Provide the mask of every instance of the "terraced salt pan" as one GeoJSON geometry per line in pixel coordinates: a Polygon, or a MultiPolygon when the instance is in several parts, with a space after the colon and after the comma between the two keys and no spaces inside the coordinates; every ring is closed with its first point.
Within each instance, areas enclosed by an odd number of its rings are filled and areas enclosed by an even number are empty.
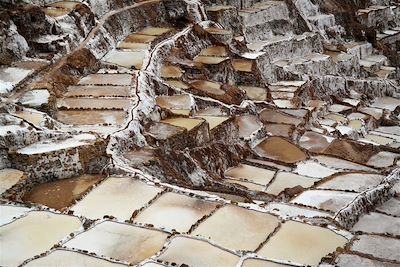
{"type": "Polygon", "coordinates": [[[318,181],[318,179],[311,178],[309,177],[303,176],[288,172],[278,172],[278,173],[273,182],[267,187],[266,192],[275,195],[277,195],[287,188],[292,188],[298,186],[300,186],[304,188],[308,188],[312,186],[314,183],[318,181]]]}
{"type": "Polygon", "coordinates": [[[298,163],[296,168],[294,171],[299,174],[302,175],[314,178],[324,178],[336,173],[340,171],[339,170],[335,170],[324,166],[319,163],[312,160],[309,160],[298,163]]]}
{"type": "Polygon", "coordinates": [[[256,131],[261,128],[262,124],[261,123],[255,115],[245,115],[243,116],[237,117],[236,116],[235,121],[238,126],[239,130],[239,137],[246,138],[250,137],[250,135],[256,131]]]}
{"type": "Polygon", "coordinates": [[[79,2],[73,1],[59,1],[61,2],[57,2],[46,5],[46,7],[42,9],[46,15],[56,17],[65,15],[72,11],[79,2]]]}
{"type": "Polygon", "coordinates": [[[242,267],[285,267],[285,266],[287,267],[287,265],[275,263],[270,261],[261,260],[257,259],[247,259],[243,261],[242,267]]]}
{"type": "Polygon", "coordinates": [[[400,126],[382,126],[376,129],[375,130],[375,131],[387,134],[395,135],[399,135],[400,137],[400,126]]]}
{"type": "Polygon", "coordinates": [[[388,167],[393,165],[396,159],[400,157],[400,154],[395,153],[386,151],[382,151],[374,155],[368,160],[367,165],[377,168],[381,168],[388,167]]]}
{"type": "Polygon", "coordinates": [[[196,80],[198,81],[191,82],[191,86],[196,89],[204,92],[209,94],[220,95],[224,95],[225,93],[226,92],[221,89],[221,85],[220,83],[202,80],[196,80]]]}
{"type": "Polygon", "coordinates": [[[49,254],[43,257],[31,261],[23,266],[32,267],[47,267],[51,266],[64,267],[80,266],[84,267],[84,266],[88,267],[92,266],[101,267],[122,267],[127,265],[115,263],[95,257],[89,256],[85,254],[77,252],[62,249],[58,249],[53,251],[49,254]]]}
{"type": "Polygon", "coordinates": [[[156,36],[146,35],[144,34],[135,33],[128,35],[124,40],[123,42],[128,43],[145,43],[149,44],[150,43],[156,39],[156,36]]]}
{"type": "Polygon", "coordinates": [[[137,33],[148,35],[157,36],[162,35],[166,33],[171,31],[172,29],[173,28],[163,27],[147,27],[137,33]]]}
{"type": "Polygon", "coordinates": [[[22,96],[18,101],[23,105],[36,108],[40,108],[43,104],[44,105],[48,104],[50,95],[49,91],[46,89],[41,89],[37,90],[33,90],[29,91],[22,96]]]}
{"type": "Polygon", "coordinates": [[[118,124],[120,125],[124,123],[127,116],[127,112],[120,110],[59,110],[57,113],[57,119],[61,122],[66,124],[77,125],[86,125],[107,124],[118,124]]]}
{"type": "Polygon", "coordinates": [[[350,173],[346,174],[343,174],[336,176],[332,179],[329,180],[317,187],[323,189],[327,189],[340,190],[344,191],[346,190],[350,191],[361,192],[372,189],[381,183],[385,176],[377,174],[365,173],[350,173]]]}
{"type": "Polygon", "coordinates": [[[174,229],[179,232],[188,232],[193,224],[216,208],[216,204],[211,202],[189,197],[181,194],[171,193],[166,193],[156,200],[153,204],[138,215],[134,220],[134,222],[151,224],[159,228],[164,228],[170,231],[174,229]]]}
{"type": "Polygon", "coordinates": [[[249,182],[242,181],[238,180],[230,179],[224,179],[224,182],[234,185],[244,186],[246,188],[253,191],[263,191],[265,187],[265,186],[249,182]]]}
{"type": "Polygon", "coordinates": [[[233,59],[232,63],[234,68],[236,71],[247,72],[252,72],[253,65],[253,61],[242,59],[233,59]]]}
{"type": "Polygon", "coordinates": [[[264,185],[268,184],[273,178],[275,174],[275,171],[274,171],[267,169],[256,167],[249,165],[244,164],[240,164],[237,166],[229,169],[225,172],[224,176],[228,178],[236,179],[244,179],[257,184],[264,185]]]}
{"type": "Polygon", "coordinates": [[[35,143],[15,151],[20,154],[31,155],[35,154],[48,153],[54,151],[72,148],[92,144],[96,140],[96,136],[89,134],[80,134],[64,140],[59,141],[55,140],[47,140],[35,143]]]}
{"type": "Polygon", "coordinates": [[[267,123],[264,123],[264,126],[268,133],[269,133],[274,136],[277,136],[290,137],[294,130],[294,126],[289,124],[268,123],[267,123]]]}
{"type": "Polygon", "coordinates": [[[77,85],[79,86],[69,86],[67,91],[64,95],[64,97],[83,97],[87,96],[98,97],[129,97],[133,94],[131,87],[127,86],[94,86],[96,85],[81,86],[77,85]]]}
{"type": "Polygon", "coordinates": [[[283,123],[288,124],[292,124],[296,126],[297,126],[303,122],[303,120],[299,118],[297,118],[293,116],[287,115],[277,111],[271,110],[265,110],[260,113],[260,119],[264,122],[283,123]]]}
{"type": "Polygon", "coordinates": [[[335,266],[342,267],[354,266],[365,267],[398,267],[398,264],[386,262],[383,262],[378,260],[374,260],[356,255],[350,254],[341,254],[336,258],[335,265],[335,266]]]}
{"type": "Polygon", "coordinates": [[[102,60],[106,62],[118,65],[124,67],[128,68],[135,67],[135,69],[141,69],[145,55],[146,51],[124,51],[112,50],[109,52],[104,56],[102,60]]]}
{"type": "Polygon", "coordinates": [[[174,87],[185,90],[190,88],[189,87],[186,83],[185,83],[181,81],[177,80],[169,80],[165,81],[165,83],[173,87],[174,87]]]}
{"type": "Polygon", "coordinates": [[[139,266],[143,267],[164,267],[167,265],[157,264],[159,263],[148,262],[150,263],[146,263],[142,265],[139,266]]]}
{"type": "Polygon", "coordinates": [[[234,250],[249,250],[254,251],[267,237],[279,225],[279,221],[276,217],[269,214],[253,211],[238,207],[229,205],[219,209],[210,217],[203,222],[193,231],[192,235],[199,235],[208,238],[225,247],[234,250]],[[229,218],[229,222],[227,222],[227,218],[229,218]]]}
{"type": "Polygon", "coordinates": [[[0,227],[0,266],[16,266],[20,264],[25,260],[48,250],[72,232],[78,230],[81,225],[81,221],[76,217],[58,214],[42,211],[32,211],[26,216],[17,220],[12,223],[0,227]]]}
{"type": "Polygon", "coordinates": [[[367,114],[373,117],[378,120],[382,117],[383,113],[383,110],[378,108],[368,107],[363,107],[358,109],[359,111],[367,114]]]}
{"type": "Polygon", "coordinates": [[[39,112],[34,111],[31,109],[28,110],[16,111],[13,115],[17,116],[25,120],[39,128],[43,127],[45,123],[46,119],[44,114],[39,112]]]}
{"type": "Polygon", "coordinates": [[[358,194],[354,193],[344,192],[339,191],[317,190],[309,190],[305,191],[291,201],[291,203],[295,203],[317,208],[323,210],[331,211],[336,213],[337,212],[351,202],[358,194]]]}
{"type": "Polygon", "coordinates": [[[150,230],[130,225],[108,221],[103,221],[87,231],[76,236],[65,244],[66,247],[84,250],[95,253],[100,256],[105,256],[121,260],[126,261],[132,264],[136,264],[160,251],[164,244],[168,235],[166,233],[154,230],[150,230]]]}
{"type": "Polygon", "coordinates": [[[352,244],[351,250],[365,254],[369,254],[376,258],[391,260],[395,261],[400,262],[400,254],[397,252],[400,251],[400,239],[392,238],[388,238],[376,235],[362,235],[357,237],[357,240],[352,244]]]}
{"type": "Polygon", "coordinates": [[[12,221],[13,221],[14,218],[17,218],[22,216],[27,213],[30,209],[26,207],[17,206],[7,205],[0,205],[0,226],[8,223],[12,221]]]}
{"type": "Polygon", "coordinates": [[[266,210],[272,214],[276,215],[282,218],[288,219],[288,218],[292,219],[297,218],[301,219],[308,218],[319,217],[326,218],[330,218],[334,217],[330,214],[326,212],[320,211],[314,209],[302,207],[290,204],[271,202],[273,203],[269,203],[266,207],[266,210]]]}
{"type": "Polygon", "coordinates": [[[376,99],[375,100],[371,105],[371,107],[383,109],[387,109],[391,111],[393,111],[397,108],[396,107],[400,105],[400,99],[395,98],[391,97],[380,97],[376,99]]]}
{"type": "Polygon", "coordinates": [[[57,209],[62,209],[72,204],[74,200],[80,197],[87,190],[93,185],[98,182],[103,178],[97,175],[82,175],[74,178],[64,179],[42,184],[35,186],[28,192],[24,195],[23,200],[26,202],[30,202],[42,204],[49,207],[57,209]]]}
{"type": "Polygon", "coordinates": [[[375,169],[355,163],[343,159],[332,157],[321,155],[317,155],[319,156],[314,156],[313,159],[315,159],[320,163],[326,166],[336,169],[354,170],[363,171],[370,171],[374,172],[376,170],[375,169]]]}
{"type": "Polygon", "coordinates": [[[231,117],[215,116],[202,115],[200,116],[196,116],[207,121],[209,125],[209,129],[211,130],[215,128],[223,123],[229,119],[231,117]]]}
{"type": "Polygon", "coordinates": [[[172,125],[185,128],[189,131],[196,127],[202,123],[204,122],[204,120],[187,118],[173,118],[171,119],[167,119],[160,121],[163,123],[171,124],[172,125]]]}
{"type": "Polygon", "coordinates": [[[337,247],[342,247],[346,244],[348,240],[328,229],[292,221],[286,221],[281,227],[261,249],[257,253],[268,258],[315,266],[320,262],[321,258],[330,253],[335,251],[337,247]]]}
{"type": "Polygon", "coordinates": [[[382,136],[373,134],[369,134],[365,136],[365,140],[373,143],[379,145],[388,145],[394,142],[395,141],[394,139],[382,136]]]}
{"type": "Polygon", "coordinates": [[[161,69],[161,77],[164,78],[178,78],[182,77],[183,73],[183,70],[180,68],[176,66],[168,65],[167,66],[163,65],[161,69]]]}
{"type": "Polygon", "coordinates": [[[128,109],[132,102],[128,99],[106,98],[65,98],[57,100],[57,105],[60,109],[60,107],[70,109],[115,109],[124,110],[128,109]]]}
{"type": "Polygon", "coordinates": [[[334,138],[310,131],[308,131],[300,138],[299,143],[300,146],[312,152],[320,153],[324,151],[330,144],[334,139],[334,138]]]}
{"type": "Polygon", "coordinates": [[[15,169],[11,169],[5,168],[7,169],[1,169],[0,172],[0,194],[4,193],[7,190],[20,181],[23,176],[23,172],[15,169]]]}
{"type": "Polygon", "coordinates": [[[209,27],[205,29],[208,33],[212,34],[223,35],[229,35],[233,33],[229,30],[223,29],[213,27],[209,27]]]}
{"type": "Polygon", "coordinates": [[[269,158],[287,163],[293,163],[304,160],[308,158],[307,154],[300,150],[298,147],[282,138],[273,136],[266,139],[256,146],[254,150],[261,156],[269,158]]]}
{"type": "Polygon", "coordinates": [[[267,99],[268,94],[268,90],[265,88],[250,86],[246,86],[243,85],[238,87],[245,92],[249,99],[257,101],[266,101],[267,99]]]}
{"type": "Polygon", "coordinates": [[[122,86],[126,86],[131,85],[133,77],[131,74],[92,74],[85,77],[80,80],[79,85],[107,85],[122,86]]]}
{"type": "Polygon", "coordinates": [[[121,178],[111,177],[106,180],[103,183],[93,190],[84,198],[72,207],[71,208],[75,213],[93,219],[103,218],[104,215],[111,215],[121,220],[129,220],[133,212],[139,209],[161,192],[161,189],[147,185],[132,178],[121,178]]]}
{"type": "Polygon", "coordinates": [[[339,114],[333,113],[331,113],[327,115],[323,118],[327,119],[332,120],[339,123],[345,123],[347,121],[346,117],[339,114]]]}
{"type": "Polygon", "coordinates": [[[228,267],[234,266],[239,261],[239,257],[226,251],[216,247],[205,241],[190,238],[182,236],[178,236],[173,238],[167,248],[158,258],[163,261],[170,262],[175,262],[179,265],[184,264],[195,267],[211,266],[228,267]]]}
{"type": "Polygon", "coordinates": [[[365,215],[360,218],[359,221],[355,224],[351,230],[355,232],[373,233],[378,234],[389,234],[395,236],[400,236],[400,218],[387,215],[375,212],[370,213],[365,215]]]}
{"type": "Polygon", "coordinates": [[[213,46],[211,47],[210,47],[202,49],[199,55],[204,56],[215,56],[224,57],[228,56],[228,53],[226,47],[222,46],[213,46]]]}
{"type": "Polygon", "coordinates": [[[387,214],[392,215],[399,217],[400,217],[400,199],[398,198],[391,198],[391,199],[384,203],[380,206],[376,208],[376,210],[387,214]]]}
{"type": "Polygon", "coordinates": [[[161,107],[163,108],[170,109],[191,109],[192,101],[190,95],[183,94],[183,95],[162,96],[157,96],[156,99],[156,104],[161,107]]]}
{"type": "Polygon", "coordinates": [[[12,67],[3,67],[1,68],[0,69],[0,94],[7,94],[7,93],[12,91],[15,85],[19,83],[25,78],[33,71],[29,69],[28,69],[12,67]]]}
{"type": "Polygon", "coordinates": [[[196,63],[199,63],[209,65],[216,65],[221,63],[229,59],[229,57],[225,57],[209,56],[197,56],[192,60],[196,63]]]}

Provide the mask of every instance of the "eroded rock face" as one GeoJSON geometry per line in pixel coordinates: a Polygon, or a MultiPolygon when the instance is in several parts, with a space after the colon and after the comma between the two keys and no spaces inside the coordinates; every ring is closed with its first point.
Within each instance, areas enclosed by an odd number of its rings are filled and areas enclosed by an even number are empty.
{"type": "Polygon", "coordinates": [[[235,0],[217,1],[184,0],[104,1],[91,0],[84,2],[33,0],[28,4],[23,2],[2,4],[0,38],[0,214],[0,236],[7,236],[0,243],[18,246],[26,252],[13,251],[5,258],[0,257],[0,265],[79,265],[200,266],[222,266],[345,265],[352,260],[364,265],[400,265],[398,257],[386,252],[390,245],[398,242],[398,211],[393,208],[399,200],[400,132],[400,101],[399,72],[395,60],[400,32],[400,4],[388,1],[235,0]],[[45,240],[39,239],[34,234],[43,231],[43,224],[51,228],[45,240]],[[69,228],[54,222],[59,220],[75,224],[69,228]]]}

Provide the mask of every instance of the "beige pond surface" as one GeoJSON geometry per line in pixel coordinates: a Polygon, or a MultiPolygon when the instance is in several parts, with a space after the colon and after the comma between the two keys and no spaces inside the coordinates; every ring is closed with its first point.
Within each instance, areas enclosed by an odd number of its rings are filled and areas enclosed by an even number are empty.
{"type": "Polygon", "coordinates": [[[266,131],[274,136],[277,136],[290,137],[295,129],[293,125],[289,124],[268,123],[266,123],[264,124],[266,131]]]}
{"type": "Polygon", "coordinates": [[[304,192],[291,201],[291,203],[295,203],[316,208],[333,212],[337,212],[351,202],[358,194],[354,193],[344,192],[339,191],[317,190],[310,190],[304,192]]]}
{"type": "Polygon", "coordinates": [[[239,128],[239,137],[246,138],[251,137],[249,136],[257,130],[261,128],[262,124],[255,115],[245,115],[243,116],[237,117],[236,116],[235,121],[239,128]]]}
{"type": "Polygon", "coordinates": [[[274,177],[275,171],[274,171],[253,166],[244,164],[240,164],[237,166],[227,170],[224,175],[228,178],[237,179],[244,179],[261,185],[265,185],[269,183],[272,179],[274,177]]]}
{"type": "Polygon", "coordinates": [[[103,178],[97,175],[82,175],[77,177],[68,179],[59,180],[51,182],[38,185],[34,187],[28,192],[24,195],[23,200],[25,201],[42,204],[52,208],[58,209],[62,209],[67,207],[71,205],[75,199],[79,198],[85,192],[93,185],[98,182],[103,178]]]}
{"type": "Polygon", "coordinates": [[[79,86],[69,86],[67,91],[64,95],[64,97],[83,97],[87,96],[98,97],[128,97],[132,95],[133,91],[129,86],[101,86],[95,85],[81,86],[77,85],[79,86]]]}
{"type": "Polygon", "coordinates": [[[79,85],[110,85],[123,86],[127,86],[131,84],[132,83],[133,75],[129,74],[92,74],[85,77],[80,80],[79,85]]]}
{"type": "Polygon", "coordinates": [[[377,174],[359,173],[351,173],[347,174],[342,174],[335,177],[321,184],[318,188],[322,189],[345,190],[353,191],[358,192],[362,192],[373,188],[380,184],[385,177],[385,176],[377,174]]]}
{"type": "Polygon", "coordinates": [[[248,72],[252,72],[253,62],[254,61],[242,59],[233,59],[232,63],[235,70],[237,71],[248,72]]]}
{"type": "Polygon", "coordinates": [[[269,137],[263,141],[255,147],[255,151],[261,156],[269,158],[287,163],[293,163],[304,160],[308,158],[308,156],[296,146],[282,138],[278,137],[269,137]]]}
{"type": "Polygon", "coordinates": [[[272,183],[267,188],[266,192],[275,195],[277,195],[285,189],[288,188],[292,188],[298,186],[300,186],[304,188],[308,188],[312,186],[314,183],[318,181],[318,179],[316,179],[288,172],[279,172],[272,183]]]}
{"type": "Polygon", "coordinates": [[[303,120],[299,118],[294,117],[277,111],[271,110],[265,110],[260,113],[260,119],[264,122],[282,123],[287,124],[292,124],[296,126],[297,126],[304,121],[303,120]]]}
{"type": "Polygon", "coordinates": [[[157,96],[156,99],[156,104],[161,107],[163,108],[170,109],[191,109],[192,102],[191,99],[190,95],[182,94],[182,95],[162,96],[157,96]]]}
{"type": "Polygon", "coordinates": [[[249,99],[257,101],[266,101],[267,99],[268,93],[268,89],[260,87],[248,86],[239,86],[239,88],[245,92],[249,99]]]}
{"type": "Polygon", "coordinates": [[[184,195],[173,193],[166,193],[156,200],[153,204],[138,215],[134,220],[134,222],[151,224],[159,228],[163,227],[169,231],[173,229],[177,230],[179,232],[187,232],[191,227],[194,224],[201,218],[209,213],[216,208],[216,204],[211,202],[189,197],[184,195]]]}
{"type": "Polygon", "coordinates": [[[225,247],[234,250],[247,250],[254,251],[267,237],[279,224],[278,218],[269,214],[248,210],[247,209],[229,205],[219,209],[210,217],[203,222],[193,231],[192,235],[199,235],[208,238],[225,247]]]}
{"type": "Polygon", "coordinates": [[[229,57],[225,57],[209,56],[196,56],[193,61],[197,63],[199,63],[209,65],[214,65],[219,64],[229,59],[229,57]]]}
{"type": "Polygon", "coordinates": [[[81,221],[76,217],[51,213],[42,211],[32,211],[26,216],[17,220],[12,223],[0,227],[0,266],[17,266],[27,259],[44,252],[52,247],[72,232],[78,230],[81,225],[81,221]]]}
{"type": "Polygon", "coordinates": [[[120,66],[128,68],[135,67],[135,69],[141,69],[146,51],[122,51],[112,50],[106,54],[102,60],[113,64],[120,65],[120,66]]]}
{"type": "Polygon", "coordinates": [[[150,43],[157,37],[155,36],[148,35],[142,34],[135,33],[128,35],[123,41],[123,42],[130,43],[150,43]]]}
{"type": "Polygon", "coordinates": [[[215,128],[223,123],[229,119],[231,117],[215,116],[201,115],[196,117],[203,119],[209,123],[209,129],[211,130],[215,128]]]}
{"type": "Polygon", "coordinates": [[[163,123],[171,124],[172,125],[185,128],[189,131],[196,127],[205,121],[200,119],[182,118],[173,118],[171,119],[167,119],[160,121],[163,123]]]}
{"type": "Polygon", "coordinates": [[[13,114],[31,123],[37,127],[42,127],[44,124],[46,119],[44,114],[39,112],[26,110],[21,110],[23,111],[17,111],[13,114]]]}
{"type": "Polygon", "coordinates": [[[183,70],[180,68],[176,66],[169,65],[165,65],[161,67],[161,77],[164,78],[178,78],[182,77],[183,73],[183,70]]]}
{"type": "Polygon", "coordinates": [[[227,35],[232,34],[232,32],[228,30],[224,29],[214,28],[215,27],[210,27],[205,29],[208,33],[222,35],[227,35]]]}
{"type": "Polygon", "coordinates": [[[315,159],[320,163],[326,166],[337,169],[351,170],[362,171],[368,171],[373,172],[376,170],[374,169],[366,166],[342,159],[339,158],[326,156],[322,155],[317,155],[319,156],[314,156],[313,159],[315,159]]]}
{"type": "Polygon", "coordinates": [[[225,178],[224,181],[231,184],[236,185],[238,185],[243,186],[250,190],[257,191],[263,191],[265,187],[265,185],[261,185],[249,182],[240,181],[240,180],[229,179],[225,178]]]}
{"type": "Polygon", "coordinates": [[[117,48],[121,49],[136,50],[146,50],[150,49],[150,44],[148,43],[142,43],[128,42],[122,41],[122,42],[118,44],[117,48]]]}
{"type": "Polygon", "coordinates": [[[361,217],[357,223],[355,224],[351,230],[355,232],[359,232],[358,231],[366,233],[383,234],[389,234],[393,236],[400,236],[400,218],[387,215],[375,212],[371,212],[361,217]]]}
{"type": "Polygon", "coordinates": [[[191,86],[196,89],[207,93],[209,94],[220,95],[224,95],[225,93],[226,92],[221,89],[221,85],[220,83],[202,80],[196,80],[198,81],[191,82],[191,86]]]}
{"type": "Polygon", "coordinates": [[[120,110],[59,110],[57,113],[57,119],[61,122],[66,124],[79,125],[88,125],[105,124],[103,123],[112,124],[123,124],[127,116],[127,112],[120,110]]]}
{"type": "Polygon", "coordinates": [[[286,267],[284,266],[288,267],[288,265],[285,265],[268,261],[256,259],[247,259],[243,261],[242,267],[286,267]]]}
{"type": "Polygon", "coordinates": [[[391,97],[379,97],[372,103],[371,107],[379,108],[383,109],[387,109],[391,111],[394,111],[396,107],[400,105],[400,99],[395,98],[391,97]]]}
{"type": "Polygon", "coordinates": [[[188,238],[188,237],[179,236],[173,238],[171,242],[168,246],[166,250],[158,257],[161,260],[169,262],[174,262],[178,264],[178,266],[182,264],[193,267],[215,266],[222,267],[230,267],[234,266],[239,261],[239,257],[224,250],[218,248],[205,241],[188,238]]]}
{"type": "Polygon", "coordinates": [[[6,224],[23,215],[27,213],[30,209],[26,207],[17,206],[7,205],[0,205],[0,225],[6,224]]]}
{"type": "Polygon", "coordinates": [[[217,56],[224,57],[228,56],[227,49],[223,46],[213,46],[211,47],[205,48],[202,50],[201,51],[199,55],[204,56],[217,56]]]}
{"type": "Polygon", "coordinates": [[[348,240],[328,229],[292,221],[286,221],[278,231],[258,252],[257,254],[273,259],[288,261],[308,265],[316,266],[320,262],[321,258],[330,253],[335,251],[337,247],[342,247],[346,244],[348,240]]]}
{"type": "Polygon", "coordinates": [[[71,1],[61,1],[59,2],[51,3],[44,8],[42,9],[46,15],[54,17],[65,15],[72,11],[79,2],[71,1]]]}
{"type": "Polygon", "coordinates": [[[150,186],[142,182],[135,180],[132,178],[122,178],[110,177],[100,185],[94,189],[84,198],[72,207],[71,208],[75,213],[93,219],[103,218],[104,215],[111,215],[121,220],[128,220],[134,211],[141,208],[149,201],[155,197],[161,190],[155,187],[150,186]]]}
{"type": "Polygon", "coordinates": [[[58,249],[43,257],[33,260],[24,266],[31,267],[47,267],[51,266],[64,267],[71,267],[75,266],[88,267],[122,267],[127,265],[115,263],[109,261],[94,257],[90,256],[77,252],[60,249],[58,249]]]}
{"type": "Polygon", "coordinates": [[[304,135],[300,138],[299,143],[299,145],[304,148],[312,152],[320,153],[324,151],[330,144],[334,139],[334,138],[310,131],[308,131],[304,133],[304,135]]]}
{"type": "Polygon", "coordinates": [[[159,27],[147,27],[137,33],[148,35],[158,36],[166,33],[171,31],[172,29],[173,28],[159,27]]]}
{"type": "Polygon", "coordinates": [[[0,194],[1,194],[14,185],[20,181],[23,176],[23,172],[15,169],[11,169],[5,168],[7,169],[1,169],[0,172],[0,194]]]}
{"type": "Polygon", "coordinates": [[[130,99],[102,98],[65,98],[57,100],[57,106],[70,109],[120,109],[120,110],[124,109],[128,109],[131,103],[130,99]]]}
{"type": "Polygon", "coordinates": [[[119,223],[108,221],[97,224],[97,225],[85,232],[76,236],[65,244],[66,247],[84,250],[95,253],[100,256],[105,256],[121,260],[126,261],[132,264],[136,264],[160,251],[164,244],[168,235],[162,232],[154,230],[150,230],[126,224],[119,223]]]}
{"type": "Polygon", "coordinates": [[[185,83],[181,81],[177,80],[168,80],[166,81],[165,82],[165,83],[173,87],[180,88],[178,89],[182,89],[184,90],[189,88],[188,84],[185,83]]]}
{"type": "Polygon", "coordinates": [[[353,244],[351,248],[352,251],[358,252],[371,255],[376,258],[386,259],[395,261],[400,262],[400,254],[398,253],[400,250],[400,239],[394,238],[389,238],[381,236],[375,235],[362,235],[357,237],[357,239],[353,244]]]}

